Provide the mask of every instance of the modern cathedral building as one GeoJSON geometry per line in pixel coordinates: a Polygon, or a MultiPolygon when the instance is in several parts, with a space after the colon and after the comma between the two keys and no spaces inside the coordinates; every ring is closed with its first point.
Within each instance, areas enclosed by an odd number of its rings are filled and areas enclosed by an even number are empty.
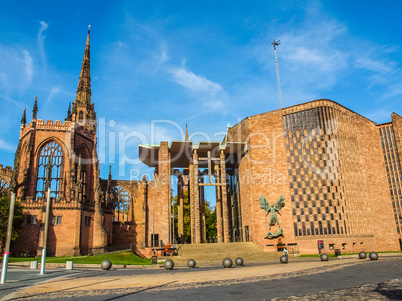
{"type": "Polygon", "coordinates": [[[230,128],[223,142],[201,142],[197,145],[187,139],[183,141],[162,142],[158,145],[140,145],[140,160],[155,170],[154,180],[130,181],[113,180],[110,171],[108,180],[99,178],[99,165],[97,157],[97,128],[95,108],[91,100],[90,45],[88,33],[76,98],[69,108],[64,122],[37,119],[39,101],[35,100],[31,122],[27,124],[25,110],[22,118],[18,148],[15,157],[14,168],[0,166],[0,193],[14,191],[24,208],[25,219],[21,236],[12,246],[14,255],[40,255],[43,244],[47,184],[51,186],[51,222],[49,226],[48,255],[74,255],[105,252],[108,248],[126,244],[144,254],[149,256],[151,248],[182,240],[184,212],[183,191],[187,190],[190,199],[191,243],[206,243],[204,189],[212,186],[216,191],[217,243],[225,243],[252,241],[264,251],[273,252],[285,246],[297,253],[315,253],[323,246],[327,252],[340,248],[344,252],[401,250],[402,213],[402,172],[400,159],[402,155],[402,117],[393,112],[390,123],[378,124],[330,100],[322,99],[249,117],[230,128]],[[176,233],[172,226],[172,183],[177,183],[178,201],[178,226],[176,233]]]}

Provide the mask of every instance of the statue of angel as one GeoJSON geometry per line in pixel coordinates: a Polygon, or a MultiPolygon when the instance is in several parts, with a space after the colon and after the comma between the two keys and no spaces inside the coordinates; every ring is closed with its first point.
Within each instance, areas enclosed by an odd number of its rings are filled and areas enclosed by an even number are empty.
{"type": "Polygon", "coordinates": [[[265,210],[266,214],[265,216],[268,216],[269,212],[271,214],[269,226],[269,230],[271,230],[271,227],[276,225],[277,222],[280,230],[276,233],[269,231],[265,238],[276,238],[280,236],[283,236],[283,231],[278,220],[277,213],[280,215],[279,211],[285,206],[285,200],[283,195],[281,195],[275,205],[273,204],[272,203],[271,207],[267,201],[266,202],[265,195],[261,196],[260,197],[260,207],[265,210]]]}

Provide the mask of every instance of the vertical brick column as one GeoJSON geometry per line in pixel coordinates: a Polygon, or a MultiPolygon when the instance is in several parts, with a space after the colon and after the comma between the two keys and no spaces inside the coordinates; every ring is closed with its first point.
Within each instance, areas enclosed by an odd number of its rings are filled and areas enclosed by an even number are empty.
{"type": "Polygon", "coordinates": [[[143,180],[143,191],[142,210],[142,221],[141,228],[142,238],[142,242],[141,246],[137,245],[137,248],[141,247],[145,247],[149,244],[148,243],[147,226],[149,221],[148,220],[147,210],[148,204],[148,183],[144,176],[143,180]]]}
{"type": "MultiPolygon", "coordinates": [[[[218,243],[222,243],[223,241],[222,217],[222,207],[221,190],[221,186],[217,185],[219,186],[215,186],[216,192],[216,206],[217,226],[217,237],[218,243]]],[[[220,172],[220,168],[218,164],[215,164],[215,177],[216,183],[220,183],[220,176],[219,178],[220,172]]]]}
{"type": "Polygon", "coordinates": [[[184,204],[183,187],[184,183],[183,182],[183,178],[180,174],[180,176],[178,176],[178,207],[177,205],[178,211],[178,233],[177,233],[180,240],[183,237],[184,233],[184,204]]]}
{"type": "Polygon", "coordinates": [[[226,243],[230,242],[229,223],[229,212],[227,196],[226,181],[226,174],[225,159],[225,155],[222,149],[220,155],[221,168],[220,173],[221,171],[221,175],[222,191],[221,189],[222,197],[222,202],[223,224],[223,239],[225,243],[226,243]]]}
{"type": "Polygon", "coordinates": [[[74,226],[75,224],[74,235],[74,241],[73,252],[73,256],[79,256],[81,252],[80,246],[81,234],[81,225],[82,213],[81,209],[77,209],[79,210],[75,210],[75,221],[74,226]]]}
{"type": "Polygon", "coordinates": [[[190,208],[190,220],[191,228],[190,226],[191,232],[191,243],[195,243],[195,224],[194,205],[194,167],[193,162],[190,162],[189,169],[189,188],[190,208]]]}
{"type": "Polygon", "coordinates": [[[165,244],[171,240],[171,231],[170,227],[171,223],[171,218],[170,214],[171,210],[171,200],[170,177],[170,156],[168,142],[162,141],[160,145],[159,154],[158,171],[159,193],[158,197],[155,201],[155,214],[155,233],[159,234],[159,238],[165,244]]]}
{"type": "Polygon", "coordinates": [[[193,183],[194,189],[193,187],[194,203],[193,201],[194,207],[194,213],[195,239],[195,243],[200,243],[201,241],[201,235],[200,228],[201,230],[200,215],[200,199],[199,186],[199,182],[198,175],[199,177],[198,160],[198,154],[196,150],[194,150],[193,155],[193,162],[194,170],[193,183]]]}
{"type": "MultiPolygon", "coordinates": [[[[206,241],[206,229],[205,210],[205,200],[204,187],[206,186],[200,186],[200,200],[201,206],[200,210],[201,218],[200,217],[201,225],[201,243],[205,243],[206,241]]],[[[199,182],[204,183],[204,180],[202,176],[199,182]]]]}

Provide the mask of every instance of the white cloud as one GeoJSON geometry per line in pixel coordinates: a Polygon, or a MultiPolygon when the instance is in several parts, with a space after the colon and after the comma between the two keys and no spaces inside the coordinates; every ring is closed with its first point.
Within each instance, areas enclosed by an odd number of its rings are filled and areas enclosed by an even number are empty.
{"type": "Polygon", "coordinates": [[[47,104],[54,98],[54,96],[58,94],[61,90],[59,87],[52,87],[52,88],[46,101],[46,105],[47,104]]]}
{"type": "Polygon", "coordinates": [[[0,92],[4,98],[11,98],[12,93],[18,90],[18,92],[27,88],[32,82],[33,77],[34,69],[33,59],[29,51],[0,44],[0,92]]]}
{"type": "Polygon", "coordinates": [[[391,73],[395,73],[395,67],[393,62],[388,62],[381,60],[375,60],[372,58],[366,57],[368,58],[359,58],[355,60],[354,66],[357,68],[365,69],[376,73],[382,74],[391,73]]]}
{"type": "Polygon", "coordinates": [[[187,88],[192,91],[199,92],[206,92],[215,94],[223,90],[220,85],[209,80],[204,77],[196,75],[192,72],[187,70],[184,68],[173,67],[168,70],[173,76],[173,80],[179,84],[187,88]]]}
{"type": "Polygon", "coordinates": [[[13,145],[0,138],[0,149],[10,151],[14,151],[16,150],[16,146],[13,145]]]}
{"type": "Polygon", "coordinates": [[[46,57],[44,47],[44,41],[46,37],[47,36],[43,35],[44,31],[48,28],[48,24],[46,22],[42,21],[40,21],[41,26],[38,32],[37,38],[38,42],[39,49],[43,64],[46,66],[46,57]]]}
{"type": "Polygon", "coordinates": [[[33,75],[33,65],[32,58],[27,50],[23,50],[25,65],[26,81],[27,85],[31,84],[33,75]]]}
{"type": "Polygon", "coordinates": [[[161,43],[161,52],[158,54],[154,55],[154,60],[156,63],[155,73],[156,72],[157,72],[161,66],[170,60],[170,58],[168,55],[167,51],[167,47],[165,43],[161,43]]]}

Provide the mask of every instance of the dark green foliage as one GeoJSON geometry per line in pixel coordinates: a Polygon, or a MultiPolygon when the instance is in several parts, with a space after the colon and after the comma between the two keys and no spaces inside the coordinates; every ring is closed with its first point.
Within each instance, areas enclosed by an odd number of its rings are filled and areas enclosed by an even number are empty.
{"type": "MultiPolygon", "coordinates": [[[[2,196],[0,199],[0,238],[4,247],[7,234],[8,219],[9,215],[10,201],[10,196],[2,196]]],[[[11,239],[14,240],[18,238],[21,232],[22,226],[24,219],[23,210],[23,206],[19,202],[15,202],[14,212],[13,225],[11,239]]]]}
{"type": "MultiPolygon", "coordinates": [[[[211,206],[209,202],[205,200],[205,209],[206,231],[206,236],[207,240],[210,239],[216,238],[217,234],[216,223],[216,209],[211,206]]],[[[190,208],[190,204],[188,195],[188,191],[183,191],[184,205],[184,241],[187,241],[191,236],[191,225],[190,208]]],[[[177,236],[178,210],[177,206],[178,202],[178,195],[173,198],[174,213],[174,217],[175,221],[174,223],[176,236],[177,236]]]]}

